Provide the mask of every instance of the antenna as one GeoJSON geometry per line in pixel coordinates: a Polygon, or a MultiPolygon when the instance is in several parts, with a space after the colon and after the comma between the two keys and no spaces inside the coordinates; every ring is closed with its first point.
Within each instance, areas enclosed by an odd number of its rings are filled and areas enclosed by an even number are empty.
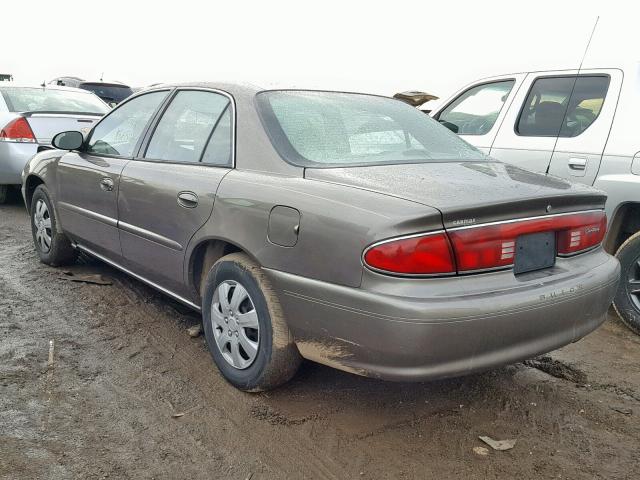
{"type": "Polygon", "coordinates": [[[104,72],[102,72],[100,77],[100,81],[103,82],[103,80],[104,72]]]}
{"type": "Polygon", "coordinates": [[[566,106],[563,114],[562,121],[559,127],[553,149],[551,157],[547,166],[546,173],[547,175],[549,172],[549,170],[555,149],[557,145],[560,133],[564,124],[565,119],[567,114],[571,99],[573,95],[576,85],[578,79],[583,66],[584,61],[588,52],[589,48],[597,27],[599,19],[599,16],[597,16],[592,30],[590,35],[584,52],[579,65],[578,70],[575,76],[570,93],[568,97],[566,106]]]}

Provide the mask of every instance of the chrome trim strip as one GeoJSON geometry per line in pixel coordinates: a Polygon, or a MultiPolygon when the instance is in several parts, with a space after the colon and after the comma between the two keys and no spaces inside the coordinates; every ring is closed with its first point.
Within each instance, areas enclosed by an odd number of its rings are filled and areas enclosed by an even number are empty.
{"type": "Polygon", "coordinates": [[[117,227],[118,223],[117,219],[97,213],[93,211],[79,207],[75,205],[64,202],[57,202],[57,206],[82,215],[110,226],[117,227]]]}
{"type": "Polygon", "coordinates": [[[446,233],[444,229],[434,231],[424,232],[406,235],[390,238],[376,242],[368,246],[363,252],[361,257],[361,261],[364,267],[374,272],[398,277],[409,278],[422,278],[445,277],[456,276],[456,271],[436,274],[411,274],[394,272],[376,268],[368,265],[365,259],[366,253],[370,250],[380,245],[395,241],[418,237],[424,237],[444,233],[446,233]]]}
{"type": "Polygon", "coordinates": [[[182,251],[184,246],[166,237],[125,222],[119,221],[118,226],[121,230],[154,242],[161,245],[177,251],[182,251]]]}
{"type": "Polygon", "coordinates": [[[115,262],[105,257],[82,245],[75,243],[74,247],[81,250],[90,255],[95,257],[117,269],[156,289],[169,296],[194,309],[199,312],[201,311],[201,307],[179,295],[127,269],[115,262]]]}
{"type": "Polygon", "coordinates": [[[515,219],[483,223],[450,228],[446,228],[446,232],[483,227],[503,224],[514,223],[524,221],[548,218],[564,216],[568,216],[581,214],[588,213],[603,212],[603,209],[591,209],[581,211],[564,213],[543,215],[539,216],[527,217],[515,219]]]}

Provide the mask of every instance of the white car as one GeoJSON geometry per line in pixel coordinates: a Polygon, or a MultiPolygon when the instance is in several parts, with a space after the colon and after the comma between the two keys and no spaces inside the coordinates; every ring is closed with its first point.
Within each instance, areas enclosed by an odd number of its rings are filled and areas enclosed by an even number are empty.
{"type": "Polygon", "coordinates": [[[463,139],[495,158],[531,170],[594,186],[606,192],[608,196],[606,207],[609,225],[605,248],[619,258],[622,266],[622,279],[613,304],[623,320],[635,333],[640,333],[640,127],[637,122],[637,115],[640,110],[640,63],[636,62],[624,66],[567,70],[526,72],[486,78],[467,85],[431,112],[432,117],[460,135],[463,139]]]}

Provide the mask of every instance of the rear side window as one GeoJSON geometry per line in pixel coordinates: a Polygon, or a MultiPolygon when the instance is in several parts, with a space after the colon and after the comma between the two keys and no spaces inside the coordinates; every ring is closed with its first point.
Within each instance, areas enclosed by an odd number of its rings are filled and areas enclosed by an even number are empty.
{"type": "Polygon", "coordinates": [[[0,93],[3,97],[10,111],[15,112],[60,112],[77,113],[104,114],[110,111],[109,107],[101,100],[96,96],[90,93],[85,93],[81,91],[62,90],[47,88],[13,87],[8,88],[0,88],[0,93]]]}
{"type": "Polygon", "coordinates": [[[516,126],[516,132],[523,136],[543,136],[576,137],[586,130],[596,119],[600,113],[608,88],[610,80],[607,75],[591,76],[582,75],[578,77],[574,76],[538,78],[533,84],[526,99],[516,126]]]}
{"type": "Polygon", "coordinates": [[[180,91],[176,95],[160,120],[152,136],[144,157],[149,159],[180,162],[200,162],[205,146],[210,145],[207,149],[206,162],[228,165],[230,156],[220,152],[230,148],[230,137],[231,133],[230,122],[230,101],[226,96],[212,92],[198,91],[180,91]]]}
{"type": "Polygon", "coordinates": [[[514,80],[507,80],[479,85],[468,89],[447,106],[438,116],[439,122],[446,122],[455,126],[458,134],[467,135],[482,135],[488,133],[494,125],[501,110],[515,82],[514,80]]]}
{"type": "Polygon", "coordinates": [[[127,102],[114,110],[94,128],[85,151],[97,155],[108,155],[129,157],[133,155],[136,146],[144,130],[150,119],[167,95],[168,91],[160,91],[142,95],[127,102]]]}

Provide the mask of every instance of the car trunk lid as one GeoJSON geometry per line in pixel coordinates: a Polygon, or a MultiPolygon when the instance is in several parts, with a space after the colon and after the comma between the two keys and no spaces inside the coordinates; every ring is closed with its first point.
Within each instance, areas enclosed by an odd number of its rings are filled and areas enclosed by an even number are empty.
{"type": "Polygon", "coordinates": [[[590,187],[570,183],[559,178],[533,173],[512,165],[499,162],[440,162],[434,163],[384,165],[322,169],[306,169],[305,178],[334,183],[369,190],[423,204],[437,209],[442,213],[444,228],[449,228],[552,214],[603,208],[606,198],[605,194],[590,187]]]}
{"type": "Polygon", "coordinates": [[[34,134],[38,143],[42,145],[50,145],[53,137],[58,133],[72,130],[81,131],[85,136],[96,122],[102,118],[102,115],[89,113],[61,112],[24,112],[20,114],[26,119],[34,134]]]}

